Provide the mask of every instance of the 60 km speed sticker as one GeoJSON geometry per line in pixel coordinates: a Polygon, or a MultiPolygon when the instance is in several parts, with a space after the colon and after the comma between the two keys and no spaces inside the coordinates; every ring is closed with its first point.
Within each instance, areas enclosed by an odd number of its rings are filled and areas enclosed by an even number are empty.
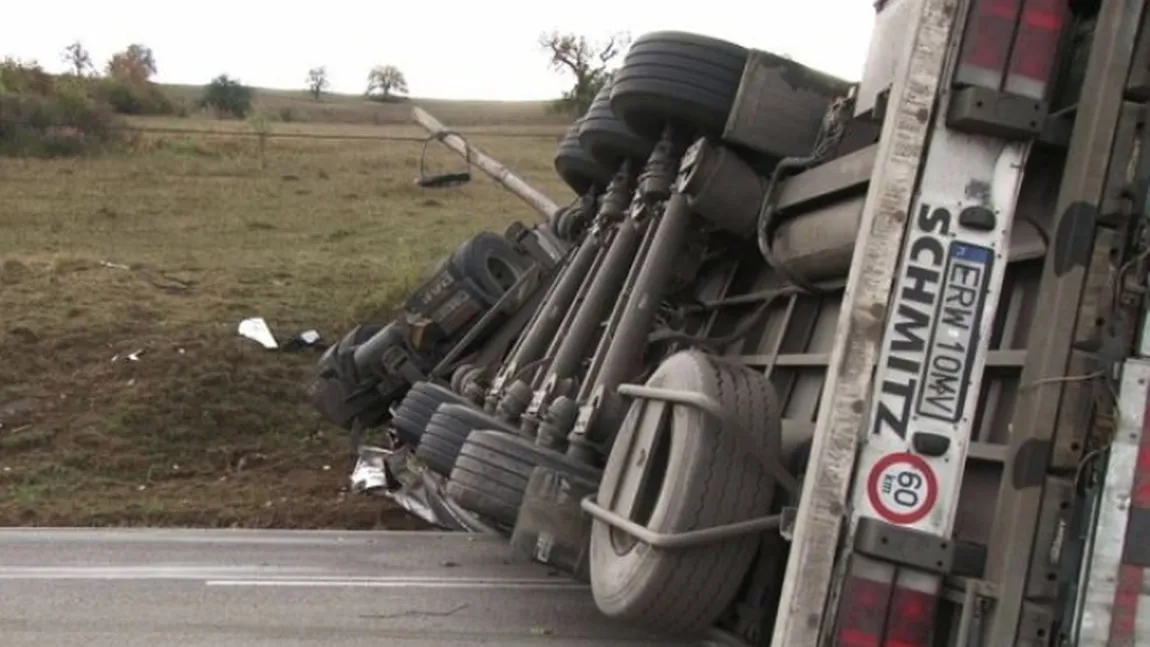
{"type": "Polygon", "coordinates": [[[886,455],[874,465],[868,477],[867,486],[867,495],[872,508],[887,522],[902,525],[912,524],[926,517],[934,507],[938,496],[938,485],[936,476],[930,466],[918,455],[903,452],[886,455]]]}

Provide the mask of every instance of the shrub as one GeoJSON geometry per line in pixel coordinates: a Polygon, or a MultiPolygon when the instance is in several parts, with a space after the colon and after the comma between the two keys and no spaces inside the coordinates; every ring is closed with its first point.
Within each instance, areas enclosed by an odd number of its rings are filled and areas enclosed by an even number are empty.
{"type": "Polygon", "coordinates": [[[10,58],[5,58],[0,64],[0,92],[15,94],[22,94],[27,93],[45,96],[51,94],[55,87],[55,79],[38,64],[34,62],[23,62],[10,58]]]}
{"type": "Polygon", "coordinates": [[[117,141],[121,132],[116,127],[113,113],[109,107],[74,89],[64,89],[48,95],[0,93],[0,113],[5,116],[0,122],[0,154],[12,156],[35,156],[48,157],[76,155],[101,149],[117,141]]]}
{"type": "Polygon", "coordinates": [[[92,95],[90,84],[78,79],[56,79],[37,65],[8,59],[0,63],[0,154],[12,156],[54,156],[75,155],[101,149],[120,140],[123,133],[119,130],[111,106],[92,95]]]}
{"type": "Polygon", "coordinates": [[[112,107],[115,112],[128,115],[165,115],[174,113],[177,106],[153,84],[145,81],[141,82],[124,77],[109,77],[98,80],[97,95],[112,107]]]}
{"type": "Polygon", "coordinates": [[[218,116],[230,115],[237,118],[245,118],[252,109],[252,88],[241,84],[237,79],[232,79],[225,74],[221,74],[210,82],[205,88],[200,104],[215,111],[218,116]]]}

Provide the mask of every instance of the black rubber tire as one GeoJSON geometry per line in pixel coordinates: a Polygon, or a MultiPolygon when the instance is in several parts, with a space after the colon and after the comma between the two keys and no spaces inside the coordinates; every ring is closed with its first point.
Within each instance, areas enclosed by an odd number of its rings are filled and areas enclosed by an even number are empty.
{"type": "Polygon", "coordinates": [[[515,429],[507,423],[471,406],[456,404],[444,404],[438,408],[427,424],[415,454],[422,460],[429,469],[443,476],[450,475],[461,449],[471,432],[478,430],[494,429],[514,433],[515,429]]]}
{"type": "Polygon", "coordinates": [[[555,169],[564,182],[578,195],[582,196],[590,192],[593,187],[605,188],[612,178],[613,172],[600,164],[584,149],[579,140],[580,121],[569,127],[563,139],[558,146],[554,162],[555,169]]]}
{"type": "Polygon", "coordinates": [[[580,123],[578,137],[581,145],[591,157],[606,169],[616,171],[625,159],[635,160],[640,165],[644,163],[650,155],[656,141],[639,136],[615,115],[610,106],[612,83],[607,82],[596,96],[580,123]]]}
{"type": "Polygon", "coordinates": [[[459,393],[463,393],[463,380],[467,373],[474,368],[471,364],[466,363],[453,370],[450,382],[450,386],[452,391],[459,393]]]}
{"type": "Polygon", "coordinates": [[[660,138],[665,125],[671,124],[690,131],[694,135],[721,135],[734,102],[749,52],[741,46],[721,40],[684,32],[663,31],[644,34],[633,43],[614,79],[610,102],[613,112],[638,135],[651,139],[660,138]]]}
{"type": "Polygon", "coordinates": [[[446,487],[446,494],[464,508],[508,531],[514,528],[531,473],[537,465],[565,472],[572,477],[589,483],[592,489],[598,482],[600,473],[592,467],[570,458],[564,454],[539,446],[532,440],[516,434],[492,430],[480,430],[470,434],[461,448],[446,487]]]}
{"type": "Polygon", "coordinates": [[[472,280],[480,292],[480,296],[488,307],[494,305],[513,284],[518,279],[528,271],[529,262],[514,249],[510,242],[501,235],[488,231],[482,231],[458,249],[451,261],[459,272],[472,280]]]}
{"type": "MultiPolygon", "coordinates": [[[[775,477],[759,459],[758,451],[780,452],[781,422],[775,392],[763,374],[692,351],[683,351],[665,360],[646,383],[650,386],[703,393],[716,400],[734,424],[720,424],[693,407],[674,406],[663,429],[664,446],[633,447],[638,423],[650,404],[635,401],[614,443],[597,496],[599,504],[611,509],[618,485],[626,470],[642,456],[648,469],[664,478],[646,492],[643,523],[658,533],[674,533],[743,521],[769,514],[775,492],[775,477]]],[[[752,534],[689,548],[662,550],[630,539],[599,521],[592,522],[590,568],[593,595],[600,610],[608,616],[664,632],[687,635],[703,631],[712,626],[736,596],[762,537],[752,534]]]]}
{"type": "Polygon", "coordinates": [[[417,447],[429,421],[440,405],[447,403],[452,404],[469,405],[468,400],[463,396],[441,386],[428,382],[419,382],[411,387],[396,410],[392,420],[392,424],[400,440],[412,447],[417,447]]]}

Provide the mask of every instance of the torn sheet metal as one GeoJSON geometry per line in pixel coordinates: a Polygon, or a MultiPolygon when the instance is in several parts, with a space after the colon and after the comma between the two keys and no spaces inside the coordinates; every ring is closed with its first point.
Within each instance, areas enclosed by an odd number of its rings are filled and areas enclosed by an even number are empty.
{"type": "Polygon", "coordinates": [[[410,513],[436,526],[450,530],[478,533],[496,533],[495,529],[479,520],[476,516],[454,504],[445,494],[446,480],[427,469],[417,460],[409,446],[394,451],[366,445],[360,447],[356,464],[351,475],[352,492],[386,496],[410,513]]]}

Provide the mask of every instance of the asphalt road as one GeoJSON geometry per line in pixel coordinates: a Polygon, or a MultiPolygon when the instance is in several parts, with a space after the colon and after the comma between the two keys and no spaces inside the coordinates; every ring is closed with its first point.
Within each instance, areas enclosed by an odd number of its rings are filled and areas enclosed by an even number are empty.
{"type": "Polygon", "coordinates": [[[0,645],[7,647],[181,646],[243,647],[300,645],[396,647],[469,645],[656,646],[671,642],[622,629],[599,616],[587,588],[537,566],[511,559],[507,546],[497,539],[459,533],[389,533],[159,530],[70,530],[0,529],[0,645]]]}

